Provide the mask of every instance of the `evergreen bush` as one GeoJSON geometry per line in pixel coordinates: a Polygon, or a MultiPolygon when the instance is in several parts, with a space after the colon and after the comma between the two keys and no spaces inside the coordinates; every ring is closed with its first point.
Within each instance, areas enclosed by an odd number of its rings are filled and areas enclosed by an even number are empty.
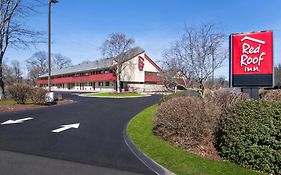
{"type": "Polygon", "coordinates": [[[218,138],[218,146],[222,156],[227,159],[240,165],[257,170],[260,170],[268,173],[281,175],[281,103],[274,101],[266,101],[263,100],[259,101],[245,101],[239,102],[223,114],[222,120],[219,126],[218,138]]]}

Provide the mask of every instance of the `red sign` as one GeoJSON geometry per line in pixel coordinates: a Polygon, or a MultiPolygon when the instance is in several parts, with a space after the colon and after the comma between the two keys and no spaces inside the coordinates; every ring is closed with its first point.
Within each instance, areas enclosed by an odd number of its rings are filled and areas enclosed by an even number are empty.
{"type": "Polygon", "coordinates": [[[232,70],[232,74],[236,75],[237,74],[242,74],[246,75],[253,74],[272,74],[273,70],[273,35],[271,31],[264,32],[259,32],[244,34],[235,34],[231,35],[232,55],[231,62],[232,70]]]}
{"type": "Polygon", "coordinates": [[[144,57],[143,59],[140,55],[138,58],[138,67],[140,71],[143,71],[144,65],[144,57]]]}

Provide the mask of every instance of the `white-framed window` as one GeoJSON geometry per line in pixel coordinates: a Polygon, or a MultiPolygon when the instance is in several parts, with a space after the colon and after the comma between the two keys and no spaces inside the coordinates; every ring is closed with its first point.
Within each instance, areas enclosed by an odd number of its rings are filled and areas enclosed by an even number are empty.
{"type": "Polygon", "coordinates": [[[101,88],[103,86],[103,82],[98,82],[98,84],[101,88]]]}

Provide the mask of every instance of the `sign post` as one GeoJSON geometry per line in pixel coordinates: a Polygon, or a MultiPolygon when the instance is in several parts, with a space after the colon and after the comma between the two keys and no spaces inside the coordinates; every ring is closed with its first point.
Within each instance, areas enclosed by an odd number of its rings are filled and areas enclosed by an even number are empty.
{"type": "Polygon", "coordinates": [[[257,94],[260,87],[273,87],[273,31],[263,31],[262,32],[258,32],[235,34],[231,34],[230,37],[230,87],[242,87],[242,92],[246,92],[250,94],[251,98],[257,99],[259,97],[257,94]]]}

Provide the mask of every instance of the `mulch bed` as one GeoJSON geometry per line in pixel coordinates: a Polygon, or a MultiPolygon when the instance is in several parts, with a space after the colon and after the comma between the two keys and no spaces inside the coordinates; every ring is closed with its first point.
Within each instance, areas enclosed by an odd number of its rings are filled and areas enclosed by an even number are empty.
{"type": "MultiPolygon", "coordinates": [[[[29,104],[31,105],[27,104],[23,105],[19,104],[14,104],[16,105],[0,105],[0,112],[8,112],[22,110],[32,109],[39,108],[48,107],[48,105],[39,105],[29,104]]],[[[57,103],[53,105],[61,105],[73,103],[73,101],[68,99],[66,99],[57,101],[55,102],[57,103]]]]}

